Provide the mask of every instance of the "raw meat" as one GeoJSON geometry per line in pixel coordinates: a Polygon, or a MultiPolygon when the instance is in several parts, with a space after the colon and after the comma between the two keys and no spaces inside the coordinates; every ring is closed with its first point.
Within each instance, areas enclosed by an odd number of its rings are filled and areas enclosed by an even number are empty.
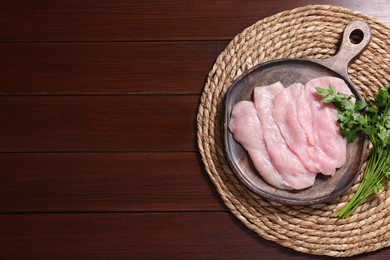
{"type": "Polygon", "coordinates": [[[256,169],[260,173],[264,180],[275,187],[282,189],[291,189],[291,188],[276,170],[272,164],[267,152],[264,141],[262,128],[253,102],[247,101],[241,101],[234,106],[229,124],[229,128],[234,135],[234,139],[241,144],[248,153],[256,169]]]}
{"type": "Polygon", "coordinates": [[[272,114],[279,129],[290,150],[297,156],[305,167],[312,172],[318,172],[315,161],[313,159],[314,146],[308,142],[308,139],[304,130],[298,121],[298,113],[300,108],[300,98],[304,92],[305,86],[300,83],[295,83],[284,89],[274,98],[272,114]]]}
{"type": "Polygon", "coordinates": [[[307,101],[311,109],[315,148],[314,159],[316,162],[316,166],[320,172],[326,175],[331,175],[335,173],[336,169],[340,167],[345,163],[346,157],[346,140],[341,135],[337,121],[338,119],[338,112],[332,104],[327,104],[323,102],[321,97],[316,92],[316,87],[328,88],[330,84],[333,85],[337,91],[348,95],[352,94],[345,82],[339,78],[331,77],[323,77],[319,78],[313,79],[307,83],[305,88],[307,101]]]}
{"type": "Polygon", "coordinates": [[[297,156],[289,149],[272,115],[273,105],[273,100],[278,93],[284,89],[282,83],[278,82],[268,86],[260,87],[256,87],[254,91],[254,101],[258,116],[262,125],[264,138],[268,153],[272,163],[276,169],[292,188],[297,189],[303,189],[312,186],[315,180],[316,173],[310,171],[306,168],[304,166],[297,156]]]}
{"type": "Polygon", "coordinates": [[[351,91],[343,80],[333,77],[322,77],[308,81],[305,86],[300,83],[295,83],[286,88],[279,82],[268,86],[256,87],[254,91],[254,102],[246,101],[239,102],[233,109],[229,127],[236,141],[240,143],[248,152],[255,166],[265,181],[274,186],[281,189],[303,189],[313,185],[318,172],[328,175],[334,174],[336,170],[344,164],[346,159],[346,141],[341,135],[338,123],[338,112],[332,104],[326,104],[316,92],[317,87],[327,88],[332,84],[337,91],[351,96],[351,91]]]}

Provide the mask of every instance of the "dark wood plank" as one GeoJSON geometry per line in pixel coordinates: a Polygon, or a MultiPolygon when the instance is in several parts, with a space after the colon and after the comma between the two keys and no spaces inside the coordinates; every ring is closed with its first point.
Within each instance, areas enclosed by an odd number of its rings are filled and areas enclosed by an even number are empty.
{"type": "MultiPolygon", "coordinates": [[[[324,257],[316,257],[296,252],[260,238],[245,227],[227,213],[150,213],[148,214],[68,214],[0,215],[0,256],[4,259],[147,259],[324,259],[324,257]]],[[[388,259],[390,255],[390,248],[355,258],[356,259],[388,259]]]]}
{"type": "Polygon", "coordinates": [[[199,96],[144,96],[58,96],[54,97],[38,96],[33,97],[25,96],[10,97],[6,96],[0,97],[0,152],[51,151],[194,151],[196,147],[196,114],[198,107],[199,96]]]}
{"type": "Polygon", "coordinates": [[[202,166],[200,155],[194,152],[189,153],[142,153],[72,154],[0,154],[0,212],[31,212],[44,211],[48,212],[81,211],[118,211],[209,210],[226,210],[217,194],[202,166]]]}
{"type": "Polygon", "coordinates": [[[211,1],[205,0],[184,2],[177,0],[166,1],[152,0],[145,4],[144,0],[123,0],[113,1],[109,0],[93,1],[59,0],[54,3],[48,0],[36,1],[25,1],[3,0],[1,4],[0,15],[0,42],[25,41],[73,41],[140,40],[229,39],[250,25],[263,18],[277,13],[286,10],[310,4],[333,4],[364,12],[390,23],[390,3],[386,0],[375,1],[375,7],[371,1],[361,0],[336,1],[322,0],[313,1],[305,0],[291,1],[287,0],[241,1],[229,1],[225,0],[211,1]]]}
{"type": "Polygon", "coordinates": [[[227,44],[227,42],[163,42],[103,43],[75,43],[27,44],[0,44],[0,67],[2,72],[0,76],[0,94],[96,94],[169,93],[199,94],[204,86],[206,77],[217,57],[227,44]]]}

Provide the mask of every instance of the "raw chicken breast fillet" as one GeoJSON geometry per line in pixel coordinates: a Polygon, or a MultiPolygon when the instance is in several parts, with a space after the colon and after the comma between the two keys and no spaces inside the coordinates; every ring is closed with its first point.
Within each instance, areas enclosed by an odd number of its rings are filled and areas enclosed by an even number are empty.
{"type": "Polygon", "coordinates": [[[326,175],[331,175],[335,173],[336,169],[340,167],[345,163],[346,157],[346,140],[341,135],[338,123],[338,113],[333,104],[327,104],[323,102],[321,97],[316,92],[317,87],[327,88],[331,85],[333,85],[337,91],[348,95],[352,94],[350,90],[344,81],[338,78],[332,77],[321,77],[309,81],[306,85],[306,100],[311,109],[312,116],[313,134],[315,146],[315,151],[313,160],[316,161],[316,166],[320,172],[326,175]]]}
{"type": "Polygon", "coordinates": [[[311,186],[314,184],[316,173],[311,171],[306,168],[295,154],[288,147],[273,117],[273,102],[276,95],[284,89],[283,85],[279,82],[268,86],[260,87],[256,87],[254,91],[254,101],[258,116],[263,129],[263,133],[266,146],[270,159],[275,168],[293,189],[303,189],[311,186]]]}
{"type": "Polygon", "coordinates": [[[301,107],[300,102],[304,92],[305,86],[300,83],[295,83],[286,88],[282,89],[276,96],[273,103],[273,109],[272,114],[279,129],[290,150],[297,156],[305,167],[312,172],[318,172],[315,161],[313,160],[314,146],[310,144],[303,128],[299,123],[298,118],[298,114],[301,107]]]}
{"type": "Polygon", "coordinates": [[[260,173],[264,180],[275,187],[282,189],[291,189],[291,188],[276,170],[272,164],[265,146],[262,128],[253,102],[247,101],[241,101],[234,106],[229,124],[229,129],[234,135],[234,139],[241,144],[248,153],[256,169],[260,173]]]}
{"type": "Polygon", "coordinates": [[[326,104],[316,92],[317,87],[327,88],[332,84],[337,91],[348,95],[352,95],[351,91],[343,80],[335,77],[322,77],[308,81],[305,86],[300,83],[295,83],[286,88],[279,82],[263,87],[256,87],[254,91],[254,103],[249,101],[242,101],[234,106],[229,127],[236,141],[240,143],[247,150],[254,165],[265,181],[277,188],[284,189],[303,189],[313,185],[318,172],[328,175],[334,174],[336,170],[345,163],[347,146],[346,141],[341,135],[338,123],[338,113],[333,104],[326,104]]]}

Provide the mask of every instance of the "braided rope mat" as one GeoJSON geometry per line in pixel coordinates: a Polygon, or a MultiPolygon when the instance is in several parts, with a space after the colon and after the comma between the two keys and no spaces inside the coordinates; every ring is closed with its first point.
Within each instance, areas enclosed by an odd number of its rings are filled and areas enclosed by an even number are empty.
{"type": "Polygon", "coordinates": [[[356,183],[342,196],[328,203],[308,206],[288,206],[265,200],[244,187],[230,169],[224,153],[222,121],[223,117],[223,99],[232,82],[245,71],[260,63],[281,58],[327,58],[336,54],[344,27],[351,21],[357,18],[367,20],[372,30],[372,40],[367,48],[348,68],[349,76],[364,97],[370,98],[379,86],[388,86],[390,78],[390,27],[370,16],[344,8],[332,6],[311,5],[280,13],[257,22],[236,36],[219,56],[210,73],[202,95],[197,118],[198,130],[198,142],[204,164],[208,173],[224,202],[235,216],[249,228],[262,237],[294,250],[316,255],[341,256],[350,256],[366,252],[371,252],[390,245],[390,210],[390,183],[376,196],[372,196],[347,219],[335,218],[334,214],[341,209],[352,196],[361,181],[362,173],[358,178],[356,183]]]}

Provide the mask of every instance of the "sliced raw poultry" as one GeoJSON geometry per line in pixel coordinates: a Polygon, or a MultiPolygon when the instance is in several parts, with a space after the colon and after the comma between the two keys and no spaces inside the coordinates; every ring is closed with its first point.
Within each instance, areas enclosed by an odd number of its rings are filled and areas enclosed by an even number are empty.
{"type": "MultiPolygon", "coordinates": [[[[300,103],[301,98],[304,92],[305,86],[300,83],[295,83],[286,88],[282,89],[276,96],[274,100],[272,114],[279,129],[290,150],[297,156],[305,167],[312,172],[318,172],[315,161],[313,159],[314,145],[310,144],[303,128],[299,123],[298,118],[298,113],[301,108],[300,103]]],[[[309,114],[307,118],[311,115],[309,114]]]]}
{"type": "MultiPolygon", "coordinates": [[[[298,105],[299,109],[297,109],[297,120],[299,124],[304,131],[308,144],[312,147],[314,147],[315,143],[314,136],[313,124],[311,106],[310,101],[307,96],[306,93],[305,89],[300,93],[293,91],[295,101],[298,105]]],[[[311,156],[313,153],[313,151],[311,151],[311,156]]]]}
{"type": "Polygon", "coordinates": [[[304,166],[300,160],[288,147],[272,115],[274,97],[285,88],[283,86],[280,82],[278,82],[271,85],[262,87],[256,87],[254,91],[254,101],[258,116],[263,129],[264,138],[268,153],[272,163],[276,169],[292,188],[297,189],[303,189],[312,186],[315,180],[316,173],[309,170],[304,166]]]}
{"type": "Polygon", "coordinates": [[[241,101],[234,106],[229,124],[229,129],[234,135],[235,140],[241,144],[248,153],[256,169],[260,173],[264,180],[275,187],[282,189],[292,189],[281,176],[272,164],[265,146],[262,128],[253,102],[247,101],[241,101]]]}
{"type": "Polygon", "coordinates": [[[338,119],[338,115],[337,111],[332,104],[327,104],[323,102],[321,97],[316,92],[317,87],[327,88],[329,85],[333,85],[337,91],[348,95],[352,94],[345,82],[339,78],[331,77],[323,77],[319,78],[313,79],[306,83],[305,87],[307,102],[311,108],[313,129],[312,133],[314,134],[315,154],[314,161],[316,161],[316,166],[320,172],[326,175],[331,175],[335,173],[336,169],[340,167],[345,163],[346,157],[346,140],[341,135],[337,121],[338,119]]]}
{"type": "Polygon", "coordinates": [[[303,189],[313,185],[318,172],[328,175],[334,174],[336,170],[345,163],[347,146],[346,141],[341,135],[337,121],[338,113],[335,107],[331,104],[324,103],[322,99],[316,92],[316,87],[328,88],[331,84],[337,91],[351,96],[351,91],[343,80],[333,77],[322,77],[308,81],[305,86],[300,83],[295,83],[286,88],[279,82],[268,86],[256,87],[254,91],[254,102],[246,101],[239,102],[233,109],[232,118],[229,125],[236,141],[240,143],[248,152],[255,166],[265,181],[278,188],[285,189],[303,189]]]}

